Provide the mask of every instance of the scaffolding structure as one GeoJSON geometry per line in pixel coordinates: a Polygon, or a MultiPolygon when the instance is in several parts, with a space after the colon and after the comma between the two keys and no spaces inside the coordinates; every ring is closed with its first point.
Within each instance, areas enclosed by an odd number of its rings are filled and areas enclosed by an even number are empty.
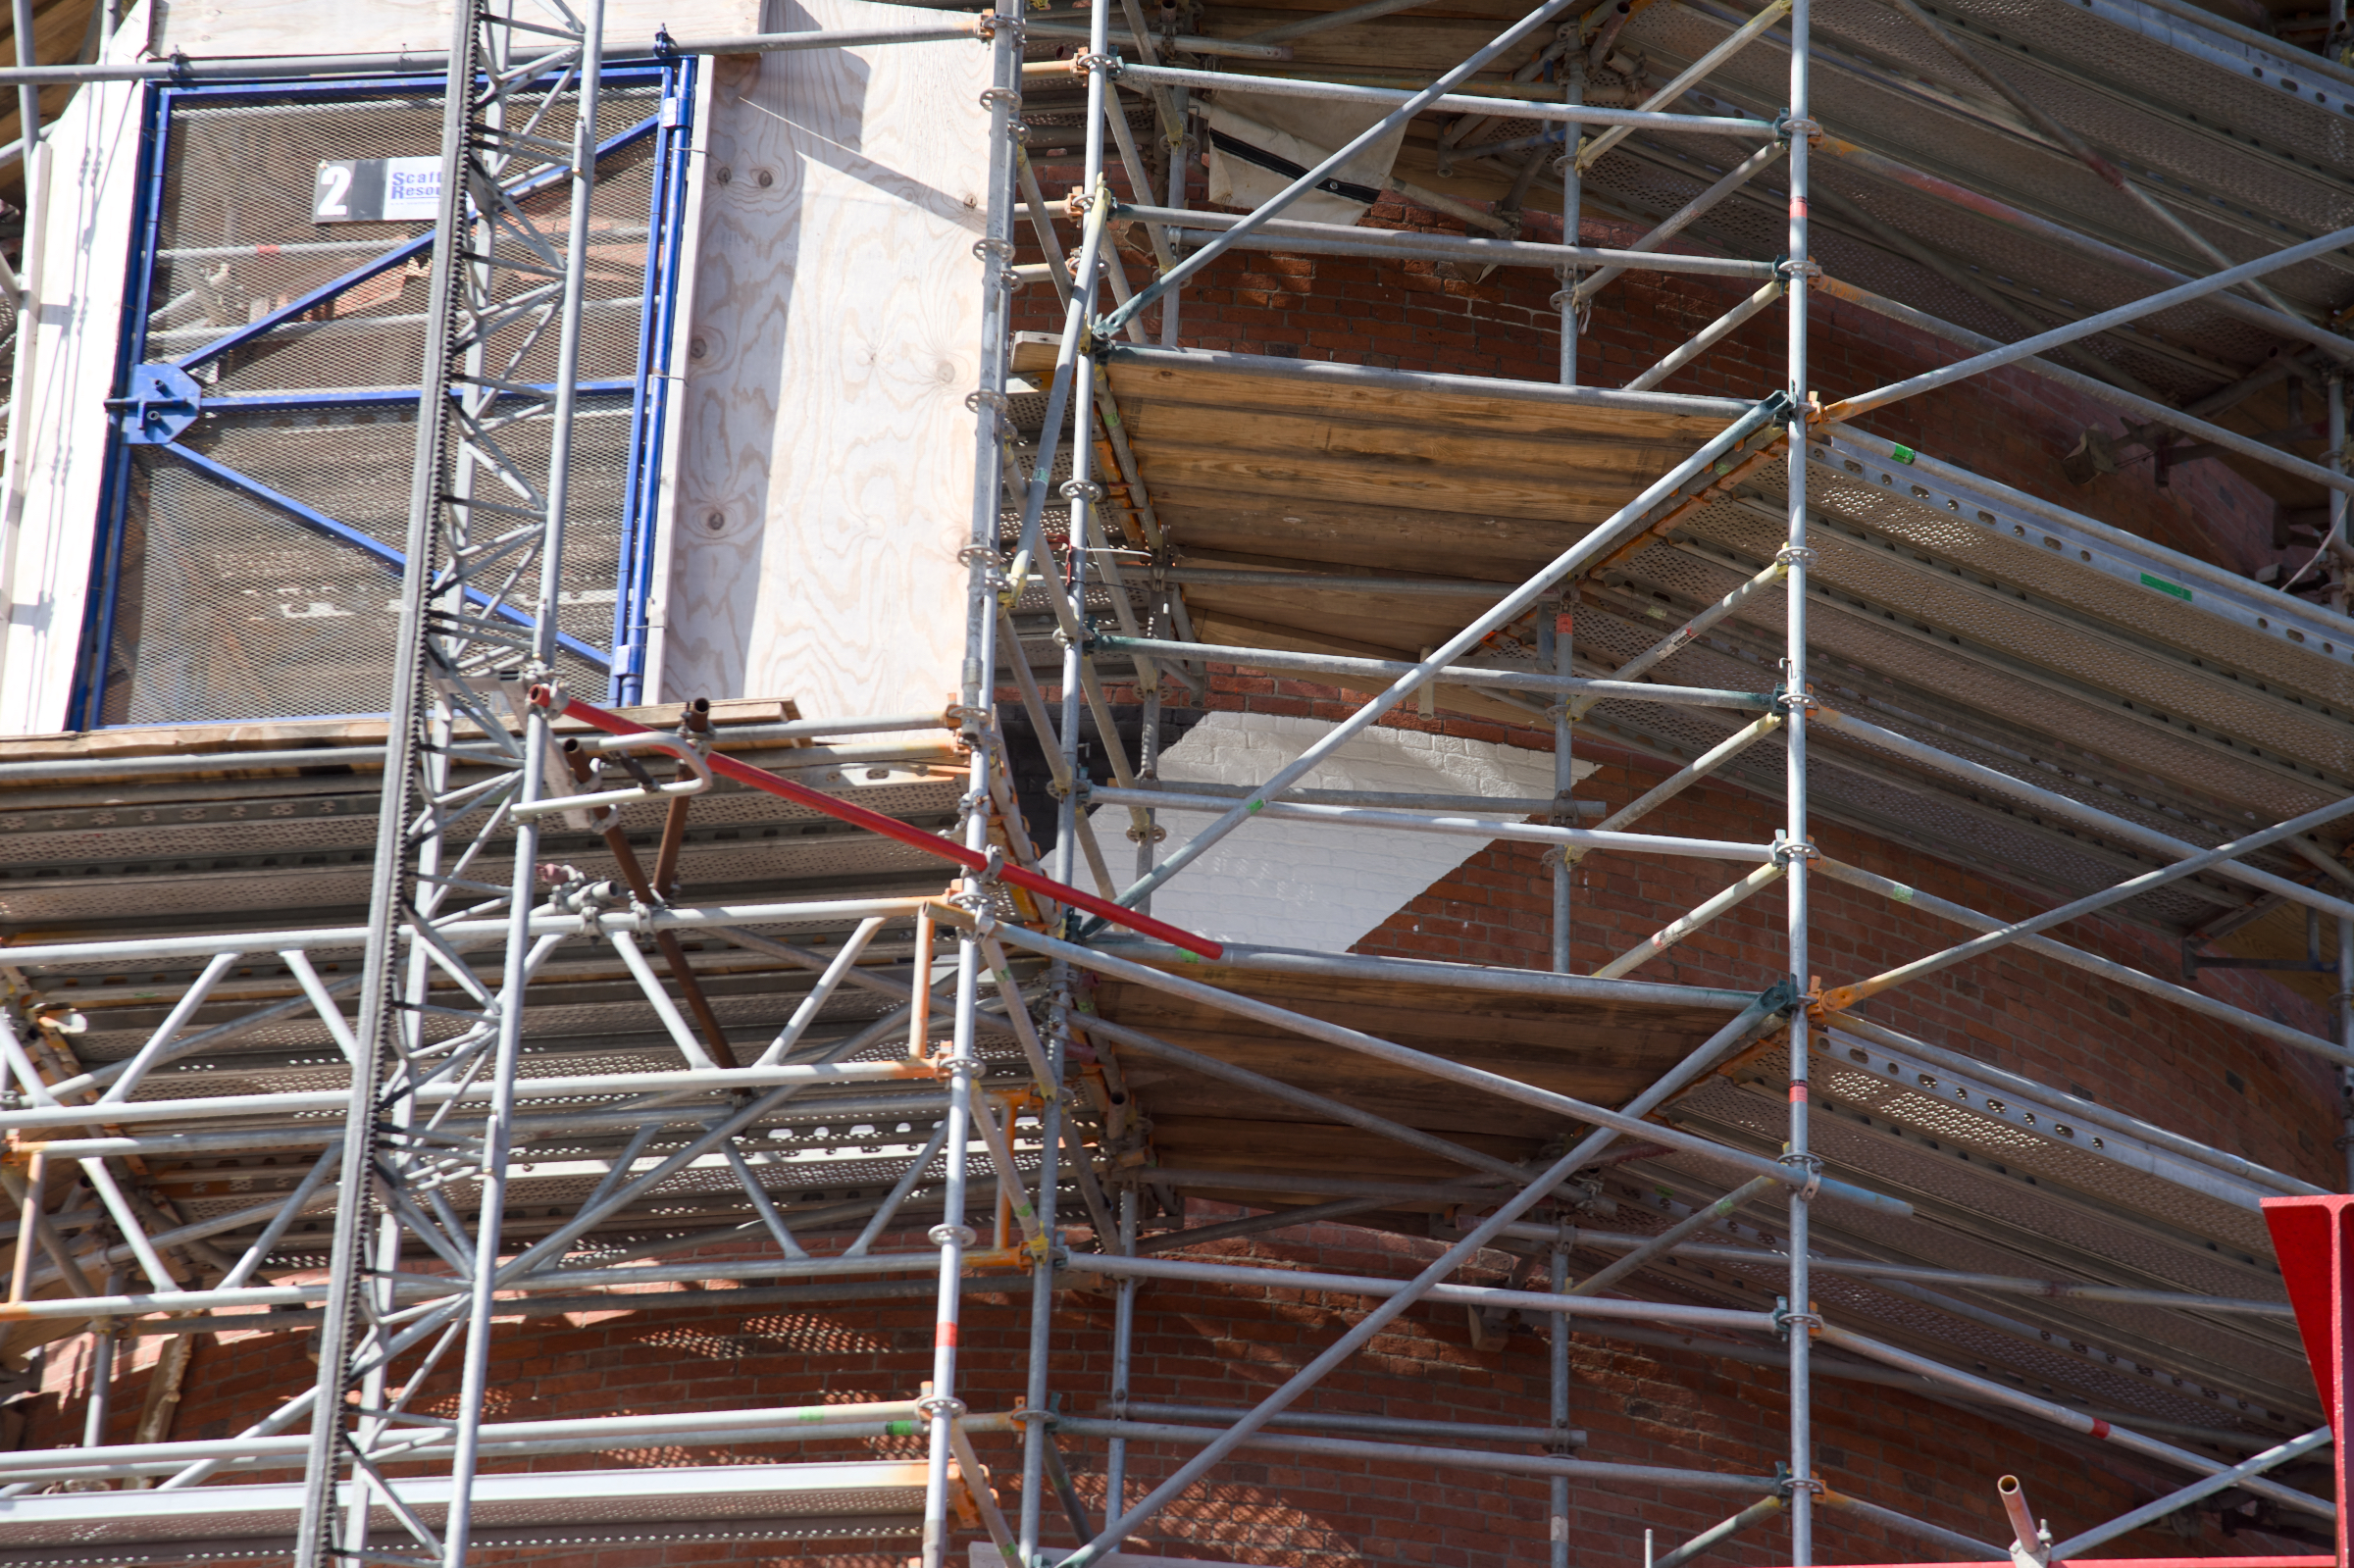
{"type": "MultiPolygon", "coordinates": [[[[560,632],[566,502],[605,44],[597,4],[522,14],[462,0],[446,57],[446,115],[407,561],[384,742],[312,747],[0,762],[0,805],[88,835],[100,807],[169,799],[236,862],[169,934],[29,936],[5,949],[10,1351],[86,1332],[102,1360],[128,1338],[316,1325],[318,1381],[232,1437],[108,1444],[105,1377],[91,1380],[85,1444],[0,1454],[0,1544],[13,1550],[444,1563],[619,1521],[649,1539],[920,1539],[924,1568],[944,1568],[961,1516],[1011,1562],[1116,1563],[1160,1509],[1245,1447],[1543,1478],[1554,1568],[1570,1562],[1572,1488],[1640,1485],[1722,1498],[1725,1522],[1657,1558],[1666,1568],[1775,1519],[1804,1568],[1823,1509],[1913,1539],[1932,1558],[2003,1559],[2007,1549],[1824,1488],[1815,1472],[1817,1379],[1876,1382],[2108,1443],[2185,1478],[2174,1492],[2048,1546],[2061,1561],[2232,1488],[2279,1521],[2328,1530],[2339,1504],[2267,1476],[2330,1446],[2256,1214],[2312,1183],[1860,1016],[1867,1001],[2013,946],[2351,1081],[2354,1011],[2328,1037],[2053,935],[2128,907],[2202,945],[2273,920],[2314,932],[2306,960],[2199,958],[2354,975],[2353,764],[2340,764],[2354,620],[2266,588],[1856,428],[1868,413],[2016,365],[2133,417],[2327,489],[2323,556],[2350,559],[2339,320],[2264,279],[2343,268],[2354,228],[2274,238],[2236,262],[2142,180],[2118,185],[2214,269],[2192,278],[2087,233],[2160,287],[2004,342],[1824,275],[1809,232],[1817,158],[1891,163],[1817,123],[1812,0],[1720,18],[1720,37],[1623,106],[1585,101],[1626,21],[1610,10],[1549,0],[1423,86],[1252,74],[1315,29],[1407,7],[1381,0],[1244,39],[1192,37],[1098,4],[1072,62],[1024,61],[1063,25],[1013,1],[934,28],[662,41],[667,52],[980,46],[994,62],[964,687],[951,711],[802,721],[696,703],[633,717],[588,701],[560,632]],[[1511,581],[1178,565],[1153,511],[1151,427],[1121,416],[1127,375],[1259,384],[1348,411],[1511,406],[1551,433],[1674,448],[1539,568],[1511,581]],[[709,1306],[678,1282],[735,1282],[732,1300],[936,1299],[931,1380],[894,1402],[487,1419],[496,1319],[709,1306]],[[1153,917],[1151,901],[1258,819],[1539,845],[1551,863],[1550,973],[1231,945],[1153,917]],[[1551,272],[1563,350],[1553,385],[1180,350],[1187,285],[1247,249],[1551,272]],[[1631,246],[1348,228],[1283,217],[1394,129],[1438,113],[1473,159],[1517,153],[1515,201],[1550,173],[1574,216],[1611,150],[1643,135],[1714,139],[1739,160],[1631,246]],[[1583,1452],[1568,1370],[1573,1329],[1783,1369],[1789,1443],[1737,1473],[1642,1465],[1583,1452]],[[1314,1412],[1307,1396],[1402,1314],[1431,1300],[1549,1321],[1551,1419],[1541,1430],[1314,1412]],[[1322,1290],[1367,1305],[1317,1356],[1247,1407],[1132,1399],[1138,1288],[1151,1280],[1322,1290]],[[1305,787],[1352,740],[1432,693],[1553,731],[1555,793],[1502,804],[1305,787]],[[1212,664],[1310,675],[1368,696],[1269,778],[1226,792],[1156,777],[1162,682],[1199,684],[1212,664]],[[1382,111],[1369,126],[1248,215],[1189,207],[1184,159],[1151,181],[1129,110],[1183,143],[1197,94],[1246,89],[1382,111]],[[1402,1181],[1238,1163],[1188,1171],[1143,1155],[1122,1064],[1153,1066],[1458,1174],[1402,1181]],[[1511,1004],[1568,1034],[1619,1013],[1675,1041],[1639,1091],[1600,1103],[1547,1065],[1400,1042],[1317,1003],[1374,995],[1511,1004]],[[1187,587],[1421,597],[1454,630],[1412,661],[1242,642],[1193,626],[1187,587]],[[1621,388],[1579,384],[1582,321],[1621,271],[1734,279],[1756,291],[1621,388]],[[1821,855],[1815,821],[1903,825],[1894,798],[1930,799],[1929,852],[1997,835],[1983,865],[2050,899],[2032,918],[1997,918],[1821,855]],[[1597,852],[1752,869],[1594,974],[1571,963],[1577,864],[1597,852]],[[1166,1254],[1188,1242],[1436,1208],[1462,1221],[1413,1278],[1327,1275],[1166,1254]],[[1965,348],[1955,363],[1824,406],[1809,374],[1809,303],[1820,292],[1965,348]],[[2199,399],[2156,394],[2116,358],[2117,333],[2195,306],[2279,346],[2244,383],[2199,399]],[[1877,975],[1819,980],[1811,890],[1825,878],[1972,934],[1877,975]],[[1784,980],[1757,993],[1631,979],[1660,953],[1774,885],[1786,908],[1784,980]],[[377,835],[333,895],[290,901],[268,823],[224,826],[225,802],[370,808],[377,835]],[[1028,1289],[1032,1329],[1019,1406],[977,1410],[960,1395],[959,1302],[977,1281],[1028,1289]],[[551,1471],[530,1462],[645,1442],[725,1447],[913,1435],[927,1460],[551,1471]],[[1362,1063],[1551,1129],[1514,1159],[1366,1106],[1345,1087],[1362,1063]],[[1977,706],[1858,675],[1850,612],[1911,623],[1990,681],[1977,706]],[[1942,591],[2016,604],[2121,660],[2062,690],[1991,630],[1966,647],[1942,591]],[[1787,320],[1784,384],[1756,401],[1659,392],[1659,383],[1777,304],[1787,320]],[[1642,820],[1713,776],[1782,799],[1770,841],[1645,833],[1642,820]],[[2328,388],[2324,461],[2215,422],[2233,400],[2301,376],[2328,388]],[[1025,150],[1024,103],[1082,79],[1082,186],[1050,209],[1025,150]],[[1570,790],[1580,731],[1670,760],[1665,782],[1589,826],[1570,790]],[[1108,1387],[1081,1387],[1055,1364],[1056,1290],[1083,1280],[1117,1292],[1108,1387]],[[1334,1071],[1293,1083],[1168,1037],[1204,1015],[1285,1037],[1334,1071]],[[1788,221],[1771,257],[1688,242],[1770,169],[1786,182],[1788,221]],[[2195,739],[2128,775],[2072,716],[2132,706],[2195,739]],[[1016,342],[1017,233],[1059,257],[1060,338],[1016,342]],[[1003,711],[1019,708],[1059,796],[1050,849],[1028,835],[1003,711]],[[1786,92],[1769,116],[1701,88],[1770,40],[1787,54],[1786,92]],[[1591,1224],[1602,1170],[1627,1157],[1662,1195],[1629,1230],[1591,1224]],[[1106,1504],[1091,1516],[1064,1483],[1056,1441],[1102,1445],[1106,1504]],[[1000,1512],[973,1436],[1019,1436],[1018,1511],[1000,1512]],[[1499,1247],[1537,1259],[1544,1289],[1465,1285],[1455,1276],[1499,1247]],[[1236,1194],[1266,1213],[1184,1228],[1183,1193],[1236,1194]],[[1154,1485],[1130,1484],[1132,1443],[1192,1449],[1154,1485]],[[1143,742],[1127,753],[1105,680],[1137,682],[1143,742]],[[1132,289],[1115,242],[1133,226],[1159,265],[1132,289]],[[1058,640],[1058,707],[1024,645],[1058,640]],[[1087,735],[1110,748],[1111,784],[1088,784],[1087,735]],[[1483,67],[1536,59],[1504,99],[1483,67]],[[454,1414],[413,1402],[454,1370],[454,1414]],[[1163,855],[1163,823],[1203,824],[1163,855]]],[[[381,74],[383,59],[16,68],[29,122],[39,82],[381,74]]],[[[2045,148],[2098,157],[1962,48],[1956,17],[1900,0],[1894,11],[1983,77],[2045,148]]],[[[2256,49],[2172,0],[2104,0],[2219,56],[2256,49]]],[[[28,920],[52,931],[155,918],[61,905],[28,920]]],[[[2348,74],[2306,61],[2328,109],[2348,74]]]]}

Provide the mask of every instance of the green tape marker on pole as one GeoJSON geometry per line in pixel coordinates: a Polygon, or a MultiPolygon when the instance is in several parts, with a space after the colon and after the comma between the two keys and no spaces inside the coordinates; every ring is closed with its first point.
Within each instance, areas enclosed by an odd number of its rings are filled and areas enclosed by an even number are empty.
{"type": "Polygon", "coordinates": [[[2142,584],[2189,603],[2194,598],[2193,591],[2186,586],[2173,582],[2145,572],[2140,574],[2140,581],[2142,584]]]}
{"type": "Polygon", "coordinates": [[[1902,444],[1892,443],[1892,457],[1897,463],[1909,465],[1913,464],[1917,455],[1916,450],[1902,444]]]}

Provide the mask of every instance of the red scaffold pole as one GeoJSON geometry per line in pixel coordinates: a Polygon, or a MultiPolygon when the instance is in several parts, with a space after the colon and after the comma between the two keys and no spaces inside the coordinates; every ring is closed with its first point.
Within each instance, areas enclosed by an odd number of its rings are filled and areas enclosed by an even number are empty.
{"type": "MultiPolygon", "coordinates": [[[[708,758],[712,771],[745,786],[773,794],[978,873],[989,869],[989,856],[877,812],[839,799],[767,771],[715,753],[708,758]]],[[[1207,959],[1220,958],[1221,944],[1013,864],[997,866],[995,875],[1006,883],[1112,922],[1207,959]]],[[[650,728],[573,698],[556,686],[537,685],[531,690],[530,701],[554,715],[573,717],[613,735],[652,734],[650,728]]]]}

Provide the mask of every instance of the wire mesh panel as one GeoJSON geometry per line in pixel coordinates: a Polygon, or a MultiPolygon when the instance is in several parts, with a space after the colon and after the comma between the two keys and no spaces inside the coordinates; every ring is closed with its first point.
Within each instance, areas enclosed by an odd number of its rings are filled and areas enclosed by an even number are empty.
{"type": "MultiPolygon", "coordinates": [[[[438,157],[442,115],[439,83],[158,90],[118,393],[96,612],[86,633],[77,711],[88,726],[222,722],[373,712],[386,702],[416,439],[434,223],[389,209],[338,207],[343,169],[386,170],[438,157]]],[[[661,305],[679,269],[690,63],[610,70],[605,76],[597,183],[592,200],[564,563],[560,663],[573,685],[629,699],[642,666],[643,631],[670,316],[661,305]]],[[[497,253],[514,315],[485,341],[472,372],[507,388],[497,413],[500,447],[525,464],[545,463],[557,352],[552,303],[523,261],[529,236],[500,235],[497,253]]],[[[470,593],[471,611],[523,632],[537,558],[518,552],[512,590],[495,577],[470,593]]],[[[554,178],[522,196],[524,218],[542,235],[562,236],[571,221],[569,186],[554,178]]],[[[522,132],[560,145],[572,137],[576,95],[560,91],[522,132]]],[[[460,486],[501,482],[461,466],[460,486]]]]}

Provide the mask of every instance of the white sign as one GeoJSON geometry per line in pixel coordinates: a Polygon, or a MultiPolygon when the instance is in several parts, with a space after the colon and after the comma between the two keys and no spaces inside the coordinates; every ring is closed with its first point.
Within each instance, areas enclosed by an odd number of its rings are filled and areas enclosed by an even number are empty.
{"type": "Polygon", "coordinates": [[[313,221],[318,224],[431,221],[439,215],[440,159],[436,156],[399,158],[323,161],[319,165],[313,204],[313,221]]]}

